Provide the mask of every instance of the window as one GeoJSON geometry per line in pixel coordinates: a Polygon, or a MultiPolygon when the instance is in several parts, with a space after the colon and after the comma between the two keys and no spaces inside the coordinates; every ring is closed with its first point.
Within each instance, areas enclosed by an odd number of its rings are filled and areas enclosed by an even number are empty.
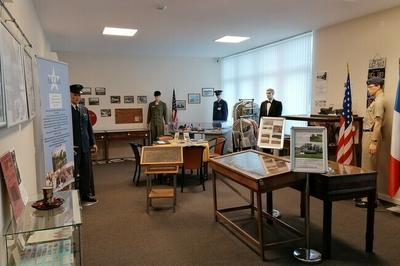
{"type": "MultiPolygon", "coordinates": [[[[283,115],[292,115],[309,114],[311,110],[312,80],[312,55],[313,33],[307,33],[292,38],[281,41],[233,56],[227,57],[222,60],[222,87],[224,91],[224,96],[230,104],[230,108],[241,98],[254,98],[255,102],[260,105],[266,98],[266,89],[271,88],[275,90],[274,98],[283,102],[283,115]]],[[[287,123],[286,133],[290,132],[291,123],[287,123]]]]}

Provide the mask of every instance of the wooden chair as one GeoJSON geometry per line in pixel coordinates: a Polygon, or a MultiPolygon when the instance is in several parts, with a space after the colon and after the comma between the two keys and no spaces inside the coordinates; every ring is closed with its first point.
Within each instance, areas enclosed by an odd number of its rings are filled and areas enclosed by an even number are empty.
{"type": "Polygon", "coordinates": [[[133,151],[135,159],[135,169],[132,182],[135,183],[135,178],[136,180],[136,186],[138,186],[139,181],[141,173],[140,158],[140,150],[142,146],[142,145],[135,143],[131,142],[129,143],[133,151]]]}
{"type": "Polygon", "coordinates": [[[200,170],[200,183],[203,187],[203,191],[205,191],[204,179],[203,170],[203,152],[205,147],[203,146],[185,146],[187,147],[183,147],[183,162],[181,180],[181,192],[183,192],[185,170],[197,170],[197,173],[199,172],[198,170],[200,170]]]}
{"type": "Polygon", "coordinates": [[[222,137],[217,137],[215,140],[215,144],[209,146],[210,150],[210,152],[209,157],[212,158],[223,155],[224,147],[226,141],[225,137],[224,137],[220,136],[222,137]]]}

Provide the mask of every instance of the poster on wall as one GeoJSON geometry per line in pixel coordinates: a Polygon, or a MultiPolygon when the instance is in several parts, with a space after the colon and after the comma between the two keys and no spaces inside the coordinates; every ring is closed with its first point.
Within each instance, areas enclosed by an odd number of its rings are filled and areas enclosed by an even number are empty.
{"type": "Polygon", "coordinates": [[[0,63],[0,128],[6,126],[6,122],[5,105],[5,101],[3,88],[2,81],[2,72],[1,61],[0,63]]]}
{"type": "Polygon", "coordinates": [[[70,101],[68,65],[67,64],[38,57],[36,59],[37,63],[39,83],[41,107],[41,120],[42,138],[44,158],[45,185],[52,185],[56,192],[73,182],[73,173],[74,161],[73,150],[72,129],[71,106],[70,101]]]}
{"type": "Polygon", "coordinates": [[[327,105],[327,90],[328,72],[326,71],[321,71],[316,73],[315,87],[314,98],[314,111],[318,112],[321,108],[325,108],[327,105]]]}
{"type": "MultiPolygon", "coordinates": [[[[369,79],[373,77],[380,77],[384,79],[386,79],[385,78],[386,58],[378,57],[374,57],[373,59],[369,60],[368,75],[367,79],[369,79]]],[[[368,94],[368,91],[367,94],[367,104],[366,102],[367,107],[372,103],[373,99],[373,97],[368,94]]]]}
{"type": "Polygon", "coordinates": [[[24,69],[25,77],[25,81],[27,98],[28,110],[29,118],[33,118],[36,114],[35,108],[36,104],[34,86],[33,66],[32,62],[32,58],[30,54],[25,50],[24,49],[23,54],[24,69]]]}
{"type": "Polygon", "coordinates": [[[20,44],[17,41],[1,23],[0,28],[0,39],[2,40],[0,45],[1,63],[4,91],[6,105],[6,114],[7,126],[11,127],[17,124],[28,120],[28,110],[26,96],[26,91],[23,72],[23,67],[21,51],[22,51],[20,44]]]}

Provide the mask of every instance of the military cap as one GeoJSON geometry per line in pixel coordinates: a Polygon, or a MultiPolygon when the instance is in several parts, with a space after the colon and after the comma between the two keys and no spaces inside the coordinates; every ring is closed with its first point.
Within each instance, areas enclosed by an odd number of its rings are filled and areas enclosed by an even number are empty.
{"type": "Polygon", "coordinates": [[[214,92],[216,96],[217,96],[221,95],[222,91],[223,90],[215,90],[214,92]]]}
{"type": "Polygon", "coordinates": [[[155,98],[156,96],[160,96],[161,94],[161,92],[159,91],[155,91],[154,94],[155,98]]]}
{"type": "Polygon", "coordinates": [[[73,93],[79,93],[77,94],[81,93],[81,91],[83,88],[84,87],[80,84],[74,84],[70,86],[70,92],[73,93]]]}
{"type": "Polygon", "coordinates": [[[384,83],[384,79],[380,77],[371,77],[371,78],[367,80],[366,84],[369,85],[378,85],[382,86],[384,83]]]}

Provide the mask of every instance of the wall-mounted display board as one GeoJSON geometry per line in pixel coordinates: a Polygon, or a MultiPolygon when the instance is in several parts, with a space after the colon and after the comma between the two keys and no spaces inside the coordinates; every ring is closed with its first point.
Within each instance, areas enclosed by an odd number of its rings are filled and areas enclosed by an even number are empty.
{"type": "Polygon", "coordinates": [[[117,124],[136,123],[143,123],[143,109],[141,108],[122,108],[118,109],[115,109],[115,123],[117,124]]]}
{"type": "Polygon", "coordinates": [[[4,93],[3,88],[2,75],[1,71],[2,73],[1,62],[0,64],[0,128],[5,126],[6,124],[6,119],[5,102],[4,93]]]}
{"type": "Polygon", "coordinates": [[[28,120],[28,110],[26,96],[26,91],[23,72],[23,66],[21,52],[21,47],[17,40],[11,35],[5,27],[1,23],[0,28],[0,40],[1,68],[3,80],[4,91],[6,106],[6,112],[7,126],[10,127],[22,122],[28,120]]]}
{"type": "Polygon", "coordinates": [[[32,57],[25,49],[23,52],[24,70],[25,76],[25,80],[27,99],[29,117],[32,118],[36,115],[36,113],[35,109],[36,103],[34,87],[34,81],[33,70],[32,57]]]}

